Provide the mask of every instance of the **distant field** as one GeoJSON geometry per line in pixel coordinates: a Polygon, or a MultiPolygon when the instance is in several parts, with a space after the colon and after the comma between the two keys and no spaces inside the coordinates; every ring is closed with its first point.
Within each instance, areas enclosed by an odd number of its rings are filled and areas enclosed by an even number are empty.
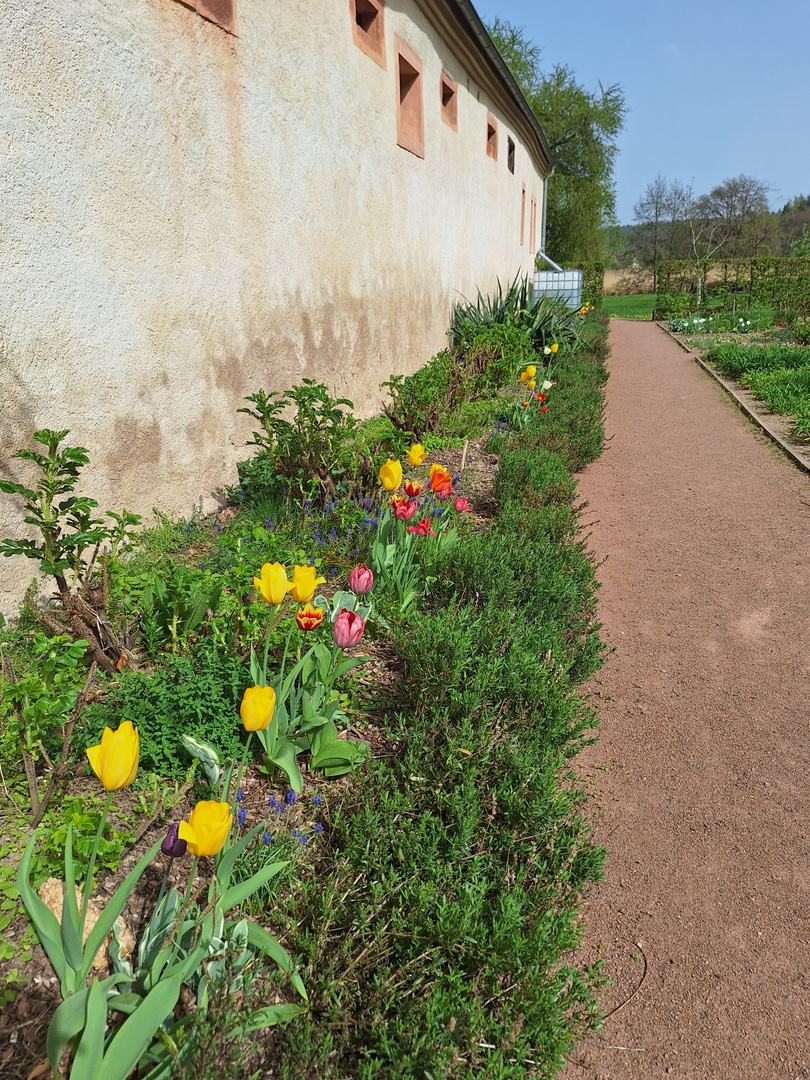
{"type": "Polygon", "coordinates": [[[623,317],[649,317],[652,313],[656,299],[656,294],[651,293],[633,295],[611,296],[604,296],[602,302],[602,309],[612,316],[623,317]]]}

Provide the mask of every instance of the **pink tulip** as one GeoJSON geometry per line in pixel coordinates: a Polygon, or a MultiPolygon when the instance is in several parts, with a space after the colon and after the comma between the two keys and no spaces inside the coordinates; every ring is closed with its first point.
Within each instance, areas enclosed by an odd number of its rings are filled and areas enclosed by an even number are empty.
{"type": "Polygon", "coordinates": [[[414,517],[418,505],[416,499],[411,499],[396,506],[395,513],[397,518],[405,521],[409,521],[414,517]]]}
{"type": "Polygon", "coordinates": [[[351,571],[349,582],[350,589],[354,594],[359,596],[368,594],[371,590],[373,585],[374,579],[372,571],[364,564],[360,564],[351,571]]]}
{"type": "Polygon", "coordinates": [[[434,492],[435,498],[440,501],[446,501],[453,497],[456,493],[450,488],[440,488],[434,492]]]}
{"type": "Polygon", "coordinates": [[[363,636],[365,627],[365,620],[353,611],[343,608],[338,615],[333,626],[333,636],[336,644],[342,649],[352,648],[357,645],[363,636]]]}
{"type": "Polygon", "coordinates": [[[459,513],[471,513],[472,509],[468,503],[468,499],[457,495],[454,501],[454,509],[459,513]]]}

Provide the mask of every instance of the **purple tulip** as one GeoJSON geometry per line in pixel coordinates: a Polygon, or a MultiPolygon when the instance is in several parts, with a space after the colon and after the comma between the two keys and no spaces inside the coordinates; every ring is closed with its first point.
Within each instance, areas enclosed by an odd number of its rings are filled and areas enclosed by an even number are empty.
{"type": "Polygon", "coordinates": [[[161,845],[161,852],[172,859],[181,857],[186,854],[187,848],[187,842],[178,836],[179,824],[172,824],[169,828],[166,836],[161,845]]]}

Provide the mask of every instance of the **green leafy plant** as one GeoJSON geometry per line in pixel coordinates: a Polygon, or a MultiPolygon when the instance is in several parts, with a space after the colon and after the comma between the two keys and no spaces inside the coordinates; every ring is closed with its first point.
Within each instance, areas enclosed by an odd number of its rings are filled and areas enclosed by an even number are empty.
{"type": "Polygon", "coordinates": [[[87,640],[94,658],[102,670],[112,672],[116,666],[107,653],[113,651],[116,663],[123,654],[130,661],[135,660],[118,639],[103,611],[105,597],[102,589],[100,607],[97,602],[98,594],[89,589],[88,577],[102,542],[107,539],[118,548],[131,533],[129,529],[141,519],[125,510],[120,515],[112,514],[116,526],[111,529],[93,515],[97,501],[74,493],[81,469],[90,459],[84,447],[60,447],[70,430],[41,429],[33,433],[33,439],[46,448],[46,454],[24,448],[16,451],[13,458],[33,463],[41,473],[35,489],[11,480],[0,480],[0,491],[22,497],[26,512],[24,521],[39,530],[39,540],[5,538],[0,543],[0,553],[7,557],[19,555],[38,561],[42,572],[54,578],[68,626],[63,625],[51,614],[33,606],[43,621],[60,634],[72,629],[76,637],[87,640]],[[84,556],[89,549],[95,549],[92,558],[86,564],[84,556]]]}
{"type": "Polygon", "coordinates": [[[322,501],[336,498],[336,484],[349,466],[348,451],[357,422],[351,412],[353,404],[349,399],[333,399],[325,384],[306,379],[285,393],[258,391],[245,399],[255,407],[238,409],[259,421],[261,429],[254,432],[248,444],[259,447],[265,471],[279,478],[275,488],[289,486],[298,498],[302,500],[319,492],[322,501]],[[295,411],[290,421],[282,415],[289,408],[295,411]]]}
{"type": "Polygon", "coordinates": [[[200,627],[210,611],[213,616],[217,612],[224,582],[205,579],[181,564],[169,562],[168,573],[153,576],[140,598],[142,637],[153,659],[164,644],[175,654],[187,640],[189,635],[200,627]]]}
{"type": "Polygon", "coordinates": [[[17,737],[28,787],[34,826],[38,824],[47,809],[55,788],[65,774],[74,726],[85,704],[95,676],[95,663],[91,667],[81,690],[82,673],[79,667],[87,648],[86,641],[74,642],[67,634],[51,638],[38,632],[32,639],[33,660],[30,669],[17,676],[8,657],[0,666],[0,705],[10,712],[9,731],[17,737]],[[48,776],[44,791],[40,791],[36,768],[41,765],[47,766],[48,776]],[[50,757],[60,751],[56,764],[50,757]]]}

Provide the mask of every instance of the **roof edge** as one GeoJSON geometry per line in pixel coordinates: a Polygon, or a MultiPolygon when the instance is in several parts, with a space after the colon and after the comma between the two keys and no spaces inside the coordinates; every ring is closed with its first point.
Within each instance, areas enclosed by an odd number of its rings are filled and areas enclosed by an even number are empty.
{"type": "Polygon", "coordinates": [[[445,0],[449,7],[455,9],[458,20],[462,23],[476,42],[532,129],[539,143],[544,157],[550,168],[553,164],[551,152],[542,128],[507,64],[490,37],[488,32],[470,0],[445,0]]]}

